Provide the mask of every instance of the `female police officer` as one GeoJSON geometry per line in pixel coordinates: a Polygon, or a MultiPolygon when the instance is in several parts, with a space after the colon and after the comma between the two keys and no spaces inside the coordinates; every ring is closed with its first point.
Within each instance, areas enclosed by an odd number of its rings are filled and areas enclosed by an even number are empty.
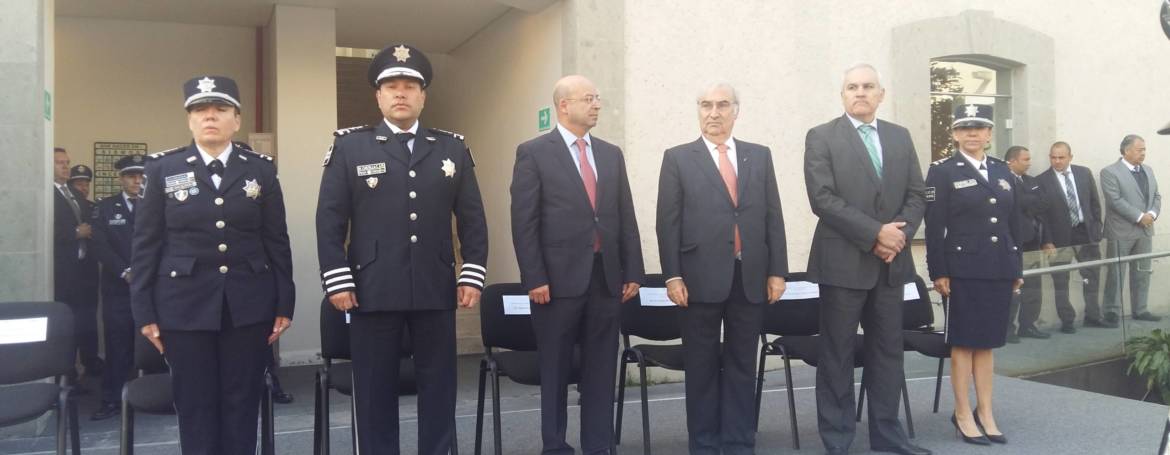
{"type": "Polygon", "coordinates": [[[169,361],[180,430],[180,446],[183,454],[252,454],[255,450],[258,409],[268,346],[288,328],[293,311],[292,261],[281,190],[272,159],[230,139],[241,127],[239,94],[234,80],[216,75],[193,78],[184,85],[188,125],[195,140],[189,145],[150,155],[145,166],[146,188],[136,216],[131,269],[131,300],[134,319],[141,331],[169,361]]]}
{"type": "Polygon", "coordinates": [[[990,140],[993,123],[991,106],[970,104],[956,107],[953,125],[953,136],[961,152],[931,164],[926,181],[927,210],[925,215],[928,269],[936,290],[949,299],[946,323],[946,340],[951,346],[953,392],[955,396],[955,412],[951,420],[966,442],[975,444],[1006,443],[1006,439],[998,429],[992,415],[993,348],[1004,346],[1009,307],[1013,292],[1022,284],[1021,252],[1015,239],[1019,238],[1021,215],[1016,201],[1013,175],[1004,162],[986,155],[984,150],[990,140]],[[968,397],[968,390],[973,377],[978,405],[973,412],[968,397]]]}

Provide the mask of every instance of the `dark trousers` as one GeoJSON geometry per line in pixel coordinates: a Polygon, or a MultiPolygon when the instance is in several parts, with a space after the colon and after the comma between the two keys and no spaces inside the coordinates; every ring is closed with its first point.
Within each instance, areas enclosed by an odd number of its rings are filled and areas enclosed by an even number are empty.
{"type": "MultiPolygon", "coordinates": [[[[97,316],[98,305],[96,280],[97,276],[97,270],[87,266],[88,262],[71,265],[74,272],[65,279],[57,278],[62,281],[55,285],[54,299],[67,305],[72,311],[74,319],[74,334],[78,355],[82,364],[87,370],[99,368],[97,316]]],[[[87,371],[86,375],[90,375],[93,371],[87,371]]]]}
{"type": "Polygon", "coordinates": [[[418,455],[446,455],[455,443],[456,359],[455,326],[455,310],[411,311],[351,312],[350,333],[354,390],[353,398],[356,417],[358,450],[362,455],[400,454],[399,413],[399,380],[403,330],[408,330],[412,338],[414,362],[418,387],[417,403],[418,413],[418,455]]]}
{"type": "Polygon", "coordinates": [[[567,415],[567,387],[569,382],[574,348],[579,342],[581,355],[579,391],[581,396],[581,445],[583,454],[602,454],[611,453],[614,441],[614,402],[617,359],[620,297],[611,295],[606,288],[601,255],[595,255],[590,283],[586,295],[569,298],[554,298],[545,305],[532,304],[532,319],[538,345],[538,358],[541,382],[541,429],[544,454],[574,454],[574,449],[566,441],[567,415]]]}
{"type": "Polygon", "coordinates": [[[109,403],[120,403],[123,385],[131,375],[134,365],[134,345],[136,333],[130,306],[130,295],[112,295],[104,292],[102,308],[105,346],[106,362],[102,378],[102,401],[109,403]]]}
{"type": "Polygon", "coordinates": [[[263,375],[265,363],[264,356],[268,353],[267,338],[271,331],[271,323],[260,323],[241,327],[232,327],[226,323],[220,331],[163,331],[161,336],[165,346],[165,357],[170,367],[175,404],[179,421],[180,446],[182,455],[254,455],[256,451],[257,425],[260,400],[264,389],[263,375]]]}
{"type": "MultiPolygon", "coordinates": [[[[1013,295],[1009,311],[1008,334],[1012,334],[1023,329],[1036,328],[1035,324],[1039,317],[1042,300],[1042,276],[1033,276],[1025,279],[1019,293],[1013,295]]],[[[1033,252],[1039,249],[1039,245],[1033,244],[1024,244],[1024,270],[1039,267],[1039,255],[1033,252]]]]}
{"type": "Polygon", "coordinates": [[[848,450],[855,434],[854,355],[854,341],[859,323],[865,332],[863,380],[867,388],[870,447],[887,447],[905,444],[907,436],[898,418],[900,397],[904,376],[902,323],[903,285],[888,286],[889,265],[883,265],[875,288],[862,290],[842,288],[821,284],[819,355],[816,376],[816,390],[819,432],[825,447],[830,450],[848,450]]]}
{"type": "Polygon", "coordinates": [[[274,346],[270,345],[268,350],[267,361],[265,368],[268,371],[272,381],[272,390],[274,394],[283,393],[283,388],[281,387],[279,378],[277,372],[278,367],[276,363],[275,352],[274,346]]]}
{"type": "Polygon", "coordinates": [[[682,337],[685,356],[685,380],[688,435],[690,454],[752,454],[755,446],[754,395],[757,350],[761,328],[762,303],[750,303],[743,292],[741,263],[736,261],[730,296],[724,301],[715,303],[691,302],[682,312],[682,337]],[[720,344],[721,325],[724,342],[720,344]]]}
{"type": "MultiPolygon", "coordinates": [[[[1101,311],[1099,299],[1100,268],[1087,268],[1078,270],[1084,281],[1083,288],[1084,314],[1087,319],[1101,319],[1101,311]]],[[[1076,319],[1076,310],[1072,307],[1069,297],[1069,272],[1058,272],[1051,274],[1053,282],[1055,304],[1058,316],[1064,325],[1073,325],[1076,319]]],[[[1072,228],[1071,235],[1071,246],[1075,251],[1075,257],[1078,262],[1083,262],[1101,259],[1101,253],[1099,245],[1095,243],[1090,243],[1084,223],[1072,228]]],[[[1051,265],[1063,265],[1069,262],[1052,262],[1051,265]]]]}

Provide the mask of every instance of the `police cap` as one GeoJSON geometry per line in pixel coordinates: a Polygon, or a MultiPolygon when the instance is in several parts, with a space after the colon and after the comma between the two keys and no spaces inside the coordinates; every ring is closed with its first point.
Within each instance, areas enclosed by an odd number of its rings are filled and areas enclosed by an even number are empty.
{"type": "Polygon", "coordinates": [[[994,126],[992,106],[979,104],[964,104],[955,106],[952,128],[990,128],[994,126]]]}
{"type": "Polygon", "coordinates": [[[223,76],[200,76],[188,80],[183,86],[185,101],[184,106],[188,111],[194,106],[205,103],[217,103],[232,106],[241,110],[239,91],[236,82],[230,78],[223,76]]]}
{"type": "Polygon", "coordinates": [[[70,170],[70,174],[69,181],[80,180],[92,180],[93,176],[93,170],[84,165],[75,165],[70,170]]]}
{"type": "Polygon", "coordinates": [[[383,80],[396,77],[409,77],[419,80],[424,89],[429,86],[433,75],[431,64],[425,55],[417,49],[407,44],[393,44],[378,52],[371,63],[368,72],[368,80],[372,87],[377,88],[383,80]]]}
{"type": "Polygon", "coordinates": [[[125,156],[120,159],[115,163],[115,167],[118,171],[120,176],[130,173],[143,173],[145,159],[143,155],[134,154],[125,156]]]}

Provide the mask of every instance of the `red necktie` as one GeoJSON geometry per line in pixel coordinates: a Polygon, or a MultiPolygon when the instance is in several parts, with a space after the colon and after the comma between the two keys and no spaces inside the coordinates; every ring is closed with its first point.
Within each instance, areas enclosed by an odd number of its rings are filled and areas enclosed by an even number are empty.
{"type": "MultiPolygon", "coordinates": [[[[737,180],[737,176],[733,166],[728,156],[728,147],[724,144],[720,144],[716,146],[719,155],[719,170],[734,206],[738,207],[737,180]]],[[[737,256],[740,254],[742,246],[737,224],[734,231],[734,251],[737,256]]]]}
{"type": "MultiPolygon", "coordinates": [[[[593,169],[588,160],[586,152],[587,148],[587,142],[583,139],[579,137],[576,141],[576,145],[578,149],[579,157],[580,174],[591,206],[596,214],[596,176],[593,169]]],[[[599,235],[595,229],[594,252],[600,251],[601,244],[599,235]]]]}

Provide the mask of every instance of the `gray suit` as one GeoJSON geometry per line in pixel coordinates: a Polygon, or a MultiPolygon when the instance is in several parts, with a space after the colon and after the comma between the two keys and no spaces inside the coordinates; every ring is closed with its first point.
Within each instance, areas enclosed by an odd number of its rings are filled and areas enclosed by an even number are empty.
{"type": "Polygon", "coordinates": [[[754,386],[757,347],[768,275],[784,277],[787,273],[786,244],[782,213],[771,154],[767,147],[736,140],[734,144],[738,171],[736,181],[737,204],[733,202],[707,144],[701,139],[665,151],[658,191],[657,230],[662,269],[666,278],[682,277],[689,293],[689,304],[682,312],[681,323],[685,357],[687,422],[691,455],[755,453],[754,386]],[[734,233],[737,225],[741,236],[741,261],[734,254],[734,233]],[[721,324],[724,340],[720,345],[721,324]]]}
{"type": "MultiPolygon", "coordinates": [[[[1143,192],[1136,173],[1132,172],[1122,159],[1100,170],[1100,180],[1106,208],[1104,234],[1108,240],[1107,249],[1108,258],[1151,252],[1154,227],[1143,227],[1137,221],[1146,212],[1160,213],[1161,199],[1156,180],[1151,167],[1143,164],[1141,168],[1148,181],[1148,190],[1143,192]]],[[[1149,258],[1132,262],[1135,268],[1130,271],[1130,286],[1132,314],[1136,315],[1146,312],[1151,265],[1149,258]]],[[[1121,278],[1126,272],[1125,264],[1108,266],[1103,307],[1105,315],[1118,315],[1120,308],[1119,295],[1121,278]]]]}
{"type": "Polygon", "coordinates": [[[871,252],[883,224],[900,220],[908,223],[901,229],[911,240],[925,213],[924,185],[917,155],[906,128],[878,119],[877,128],[882,154],[882,176],[877,175],[860,135],[846,115],[811,129],[806,136],[805,177],[810,206],[819,219],[813,238],[808,267],[809,279],[820,284],[821,295],[820,326],[821,341],[817,381],[818,421],[822,440],[829,450],[848,449],[854,435],[853,342],[859,323],[866,328],[864,373],[870,401],[868,421],[871,447],[888,447],[906,444],[906,435],[898,419],[898,404],[903,378],[902,310],[903,284],[915,279],[914,262],[908,247],[888,265],[871,252]]]}

